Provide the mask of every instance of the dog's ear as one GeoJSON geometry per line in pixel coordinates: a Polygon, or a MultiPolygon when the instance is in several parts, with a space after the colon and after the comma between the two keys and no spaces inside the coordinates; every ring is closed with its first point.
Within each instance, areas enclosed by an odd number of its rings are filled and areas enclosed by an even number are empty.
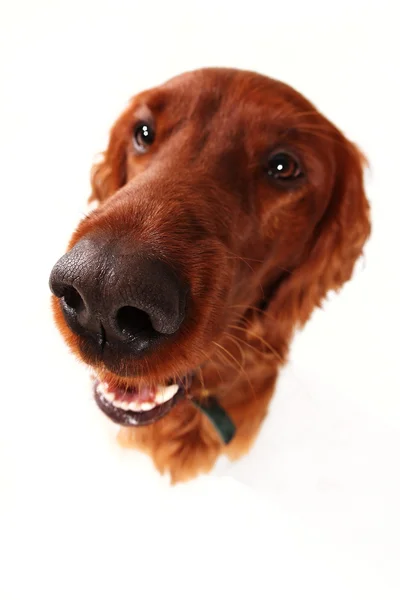
{"type": "Polygon", "coordinates": [[[96,201],[100,203],[107,199],[126,183],[126,150],[127,144],[130,134],[130,117],[128,109],[118,120],[111,130],[107,149],[101,156],[99,161],[93,165],[91,172],[91,194],[88,200],[89,203],[96,201]]]}
{"type": "Polygon", "coordinates": [[[371,231],[369,204],[365,194],[363,182],[363,171],[366,161],[356,146],[347,140],[343,135],[338,133],[336,148],[336,174],[329,204],[315,231],[311,250],[302,264],[298,266],[282,285],[273,301],[272,312],[276,312],[277,318],[293,325],[302,325],[307,321],[313,309],[320,305],[329,290],[338,290],[352,275],[354,266],[371,231]]]}

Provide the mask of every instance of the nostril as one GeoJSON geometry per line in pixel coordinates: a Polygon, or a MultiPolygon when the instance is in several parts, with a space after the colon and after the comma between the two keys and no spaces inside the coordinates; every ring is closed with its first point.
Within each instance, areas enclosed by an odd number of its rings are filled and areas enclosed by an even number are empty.
{"type": "Polygon", "coordinates": [[[145,333],[149,335],[156,333],[153,327],[149,316],[146,312],[131,306],[125,306],[117,310],[116,321],[119,331],[123,333],[124,335],[132,337],[140,333],[145,333]]]}
{"type": "Polygon", "coordinates": [[[64,301],[68,308],[72,309],[77,312],[82,308],[83,308],[84,304],[83,300],[78,291],[72,286],[65,286],[62,291],[61,295],[64,301]]]}

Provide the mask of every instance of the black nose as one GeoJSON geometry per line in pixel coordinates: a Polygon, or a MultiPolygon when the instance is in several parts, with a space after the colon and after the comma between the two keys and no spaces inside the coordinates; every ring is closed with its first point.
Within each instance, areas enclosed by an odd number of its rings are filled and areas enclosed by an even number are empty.
{"type": "Polygon", "coordinates": [[[187,286],[180,281],[170,266],[158,259],[148,257],[143,253],[125,254],[106,244],[101,245],[93,240],[82,239],[54,265],[50,277],[50,289],[59,299],[68,325],[75,333],[95,340],[100,346],[107,342],[136,355],[142,354],[154,345],[178,331],[185,316],[187,286]]]}

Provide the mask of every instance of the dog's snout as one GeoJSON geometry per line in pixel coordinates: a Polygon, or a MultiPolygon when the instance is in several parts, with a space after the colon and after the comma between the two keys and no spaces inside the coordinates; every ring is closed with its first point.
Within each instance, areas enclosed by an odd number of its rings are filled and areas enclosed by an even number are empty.
{"type": "Polygon", "coordinates": [[[187,286],[181,282],[171,267],[159,259],[147,256],[142,251],[131,254],[117,252],[106,245],[99,246],[89,240],[82,240],[57,262],[50,275],[50,287],[54,295],[58,297],[68,326],[77,334],[94,339],[101,345],[107,343],[133,355],[141,354],[151,348],[155,342],[159,343],[178,331],[185,317],[187,286]]]}

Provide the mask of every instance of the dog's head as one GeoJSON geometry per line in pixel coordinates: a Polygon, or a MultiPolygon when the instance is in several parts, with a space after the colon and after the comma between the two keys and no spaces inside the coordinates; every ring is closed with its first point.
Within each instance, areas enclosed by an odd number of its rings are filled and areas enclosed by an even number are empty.
{"type": "Polygon", "coordinates": [[[368,205],[362,186],[362,158],[356,148],[299,93],[279,82],[254,73],[225,69],[205,69],[185,74],[135,97],[114,126],[102,161],[93,167],[91,200],[98,200],[98,207],[78,225],[66,254],[56,263],[50,278],[56,321],[70,348],[98,373],[97,400],[113,420],[130,425],[149,423],[165,415],[182,392],[190,393],[195,370],[226,350],[227,340],[245,326],[249,308],[270,316],[281,329],[281,344],[286,345],[295,325],[304,323],[329,290],[339,288],[350,276],[370,230],[368,205]]]}

